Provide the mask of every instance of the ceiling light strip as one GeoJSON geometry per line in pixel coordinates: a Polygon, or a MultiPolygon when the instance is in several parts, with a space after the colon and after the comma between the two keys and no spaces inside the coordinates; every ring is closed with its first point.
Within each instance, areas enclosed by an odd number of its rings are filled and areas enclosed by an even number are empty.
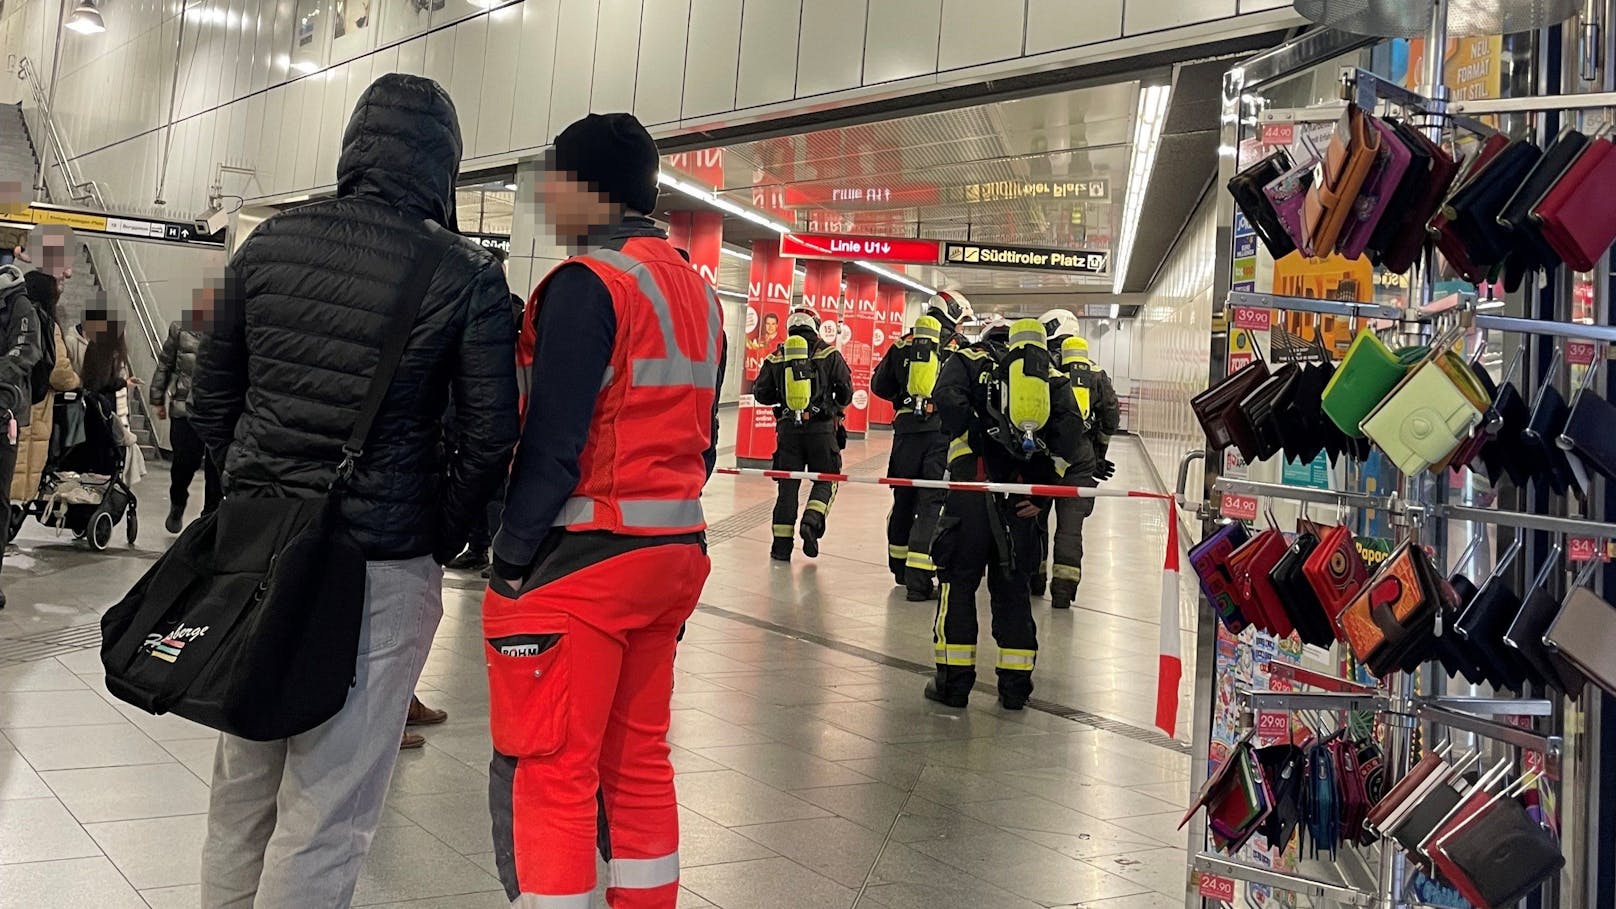
{"type": "Polygon", "coordinates": [[[1113,293],[1122,293],[1131,259],[1132,249],[1136,239],[1144,201],[1159,146],[1171,88],[1165,85],[1143,86],[1140,92],[1128,173],[1128,180],[1117,249],[1114,257],[1113,293]]]}

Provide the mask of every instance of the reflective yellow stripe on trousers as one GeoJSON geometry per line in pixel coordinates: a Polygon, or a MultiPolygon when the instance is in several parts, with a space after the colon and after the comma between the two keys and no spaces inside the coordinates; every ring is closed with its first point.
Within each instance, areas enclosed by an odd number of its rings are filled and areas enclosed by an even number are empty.
{"type": "Polygon", "coordinates": [[[998,657],[997,668],[1001,669],[1025,671],[1031,672],[1035,667],[1036,657],[1036,650],[1009,649],[1001,648],[998,657]]]}
{"type": "Polygon", "coordinates": [[[915,551],[909,551],[906,557],[906,566],[925,571],[936,571],[936,566],[928,553],[915,551]]]}
{"type": "Polygon", "coordinates": [[[907,558],[909,554],[908,546],[904,546],[889,544],[888,548],[889,554],[889,558],[897,560],[902,560],[907,558]]]}

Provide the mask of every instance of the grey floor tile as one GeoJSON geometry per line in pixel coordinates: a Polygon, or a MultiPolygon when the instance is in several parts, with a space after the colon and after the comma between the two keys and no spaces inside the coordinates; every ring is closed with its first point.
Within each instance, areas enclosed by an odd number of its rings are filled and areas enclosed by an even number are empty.
{"type": "Polygon", "coordinates": [[[830,762],[783,744],[768,743],[764,744],[730,746],[702,749],[698,753],[778,789],[794,790],[828,786],[839,786],[866,782],[870,779],[849,768],[830,762]]]}
{"type": "Polygon", "coordinates": [[[465,793],[432,795],[395,795],[388,800],[388,806],[464,856],[486,852],[493,848],[492,825],[487,798],[465,793]]]}
{"type": "Polygon", "coordinates": [[[1183,849],[1161,848],[1102,858],[1091,858],[1086,862],[1112,875],[1123,878],[1158,893],[1169,894],[1182,894],[1186,886],[1187,875],[1183,849]]]}
{"type": "Polygon", "coordinates": [[[830,816],[829,812],[796,798],[785,792],[733,771],[715,771],[708,773],[692,774],[677,782],[679,800],[681,804],[708,818],[728,827],[777,821],[830,816]]]}
{"type": "Polygon", "coordinates": [[[1184,841],[1184,833],[1177,828],[1183,816],[1183,811],[1168,811],[1160,813],[1117,819],[1115,825],[1143,834],[1164,845],[1172,846],[1181,845],[1184,841]]]}
{"type": "Polygon", "coordinates": [[[685,888],[681,887],[675,909],[712,909],[714,904],[685,888]]]}
{"type": "Polygon", "coordinates": [[[502,891],[494,891],[378,904],[374,904],[377,909],[509,909],[510,902],[502,891]]]}
{"type": "Polygon", "coordinates": [[[1143,893],[1134,895],[1105,899],[1085,900],[1073,905],[1070,909],[1181,909],[1186,904],[1183,895],[1175,896],[1159,893],[1143,893]]]}
{"type": "Polygon", "coordinates": [[[1042,774],[1036,770],[1023,773],[1009,773],[1006,778],[1015,786],[1040,797],[1102,819],[1113,819],[1160,813],[1178,808],[1176,804],[1152,796],[1135,788],[1129,788],[1095,782],[1074,780],[1064,773],[1042,774]]]}
{"type": "Polygon", "coordinates": [[[121,718],[116,710],[92,690],[0,691],[0,729],[108,724],[119,722],[121,718]]]}
{"type": "Polygon", "coordinates": [[[208,788],[182,764],[172,763],[44,772],[41,778],[82,823],[166,817],[207,812],[208,788]]]}
{"type": "Polygon", "coordinates": [[[1,870],[5,885],[0,887],[0,909],[81,909],[92,906],[96,909],[148,909],[147,904],[107,859],[98,855],[93,857],[8,866],[1,870]]]}
{"type": "Polygon", "coordinates": [[[862,902],[892,909],[985,909],[1043,909],[1041,904],[1027,900],[977,880],[974,884],[963,886],[928,883],[898,883],[873,885],[865,891],[865,898],[862,902]]]}
{"type": "Polygon", "coordinates": [[[684,887],[722,909],[756,909],[760,907],[779,906],[782,894],[790,894],[791,909],[845,909],[853,903],[854,891],[784,858],[773,858],[698,867],[683,871],[681,883],[684,887]]]}
{"type": "Polygon", "coordinates": [[[394,795],[423,795],[453,793],[481,793],[486,797],[488,782],[485,755],[482,769],[474,767],[438,749],[429,747],[401,753],[393,774],[390,791],[394,795]]]}
{"type": "Polygon", "coordinates": [[[218,742],[217,737],[204,739],[189,739],[175,740],[162,743],[163,749],[182,764],[206,784],[211,784],[218,742]]]}
{"type": "Polygon", "coordinates": [[[139,889],[162,888],[199,883],[202,848],[206,833],[206,814],[180,816],[86,824],[86,829],[129,882],[139,889]]]}
{"type": "Polygon", "coordinates": [[[815,788],[797,791],[792,794],[805,801],[826,809],[867,829],[884,834],[890,829],[904,806],[910,799],[910,792],[883,783],[871,782],[861,784],[815,788]]]}
{"type": "Polygon", "coordinates": [[[844,760],[838,762],[870,778],[898,788],[906,790],[914,786],[924,770],[924,764],[915,760],[911,754],[884,753],[880,757],[844,760]]]}
{"type": "Polygon", "coordinates": [[[668,739],[670,743],[689,750],[732,745],[754,744],[770,741],[769,736],[722,718],[697,709],[674,710],[668,739]]]}
{"type": "Polygon", "coordinates": [[[834,817],[735,827],[736,832],[756,841],[782,856],[846,886],[857,888],[864,882],[873,869],[885,838],[883,834],[859,826],[844,818],[834,817]]]}
{"type": "Polygon", "coordinates": [[[0,692],[82,690],[89,688],[84,682],[63,664],[53,659],[29,662],[0,668],[0,692]]]}
{"type": "Polygon", "coordinates": [[[445,754],[485,774],[493,752],[491,739],[486,723],[486,713],[484,713],[484,723],[476,725],[434,727],[427,733],[423,733],[428,739],[425,751],[445,754]]]}
{"type": "MultiPolygon", "coordinates": [[[[0,865],[98,856],[100,852],[93,840],[65,807],[54,798],[8,800],[0,811],[0,865]]],[[[0,871],[0,879],[9,876],[10,872],[0,871]]]]}
{"type": "Polygon", "coordinates": [[[7,737],[36,771],[105,767],[125,765],[163,763],[172,758],[165,750],[130,723],[119,722],[110,725],[18,728],[9,731],[7,737]]]}
{"type": "Polygon", "coordinates": [[[680,808],[680,854],[682,867],[688,868],[706,865],[775,857],[775,853],[758,843],[726,827],[687,808],[680,808]]]}
{"type": "Polygon", "coordinates": [[[98,649],[90,648],[55,657],[56,661],[78,676],[99,677],[104,676],[105,670],[98,649]]]}
{"type": "Polygon", "coordinates": [[[688,750],[674,746],[670,746],[670,759],[676,774],[697,773],[726,769],[722,764],[688,750]]]}
{"type": "Polygon", "coordinates": [[[458,896],[501,889],[497,879],[419,827],[392,827],[378,831],[356,888],[354,906],[366,906],[399,902],[405,900],[458,896]]]}
{"type": "Polygon", "coordinates": [[[201,884],[192,884],[171,887],[153,888],[140,891],[140,895],[151,909],[196,909],[201,903],[201,884]]]}
{"type": "MultiPolygon", "coordinates": [[[[1137,882],[1113,875],[1085,862],[1047,854],[1031,855],[1021,862],[997,863],[970,866],[967,870],[990,883],[1035,902],[1054,906],[1071,904],[1083,901],[1148,892],[1148,888],[1137,882]]],[[[1045,851],[1029,843],[1030,850],[1045,851]]]]}
{"type": "Polygon", "coordinates": [[[8,745],[0,746],[0,801],[17,799],[53,798],[54,795],[38,774],[16,750],[8,745]]]}

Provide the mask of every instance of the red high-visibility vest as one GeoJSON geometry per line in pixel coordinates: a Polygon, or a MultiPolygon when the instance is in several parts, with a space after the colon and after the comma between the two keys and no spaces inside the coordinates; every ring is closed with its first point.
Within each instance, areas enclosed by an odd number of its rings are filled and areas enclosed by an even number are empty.
{"type": "MultiPolygon", "coordinates": [[[[706,528],[699,496],[707,478],[704,454],[710,445],[723,333],[722,310],[715,292],[668,241],[654,237],[633,237],[619,249],[601,249],[567,260],[590,268],[605,285],[612,299],[617,324],[613,352],[597,401],[585,448],[579,458],[580,480],[555,523],[575,531],[603,530],[630,535],[658,535],[696,532],[706,528]]],[[[529,371],[533,360],[537,311],[548,276],[535,291],[526,312],[518,348],[518,370],[529,371]]]]}

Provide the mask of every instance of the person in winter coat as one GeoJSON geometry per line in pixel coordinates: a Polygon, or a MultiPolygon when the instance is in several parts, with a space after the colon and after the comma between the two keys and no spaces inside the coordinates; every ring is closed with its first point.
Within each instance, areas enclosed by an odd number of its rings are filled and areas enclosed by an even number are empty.
{"type": "MultiPolygon", "coordinates": [[[[34,303],[26,294],[23,276],[16,267],[0,265],[0,489],[9,489],[18,454],[17,443],[19,431],[31,421],[33,370],[40,357],[39,317],[34,303]]],[[[0,515],[0,530],[7,531],[1,540],[9,536],[10,509],[8,505],[0,515]]],[[[0,542],[0,565],[3,564],[4,544],[0,542]]],[[[0,609],[5,605],[5,594],[0,590],[0,609]]]]}
{"type": "Polygon", "coordinates": [[[17,448],[18,458],[10,489],[11,502],[28,502],[37,496],[49,449],[53,426],[54,394],[79,389],[80,380],[73,367],[64,336],[56,320],[60,286],[58,279],[42,271],[33,271],[24,275],[26,291],[40,313],[40,331],[42,339],[48,335],[55,349],[55,364],[49,378],[49,390],[43,399],[32,408],[28,425],[20,430],[17,448]]]}
{"type": "Polygon", "coordinates": [[[158,420],[171,417],[170,440],[173,452],[170,488],[170,510],[165,523],[168,532],[177,534],[182,530],[191,481],[200,466],[205,476],[204,516],[216,509],[222,496],[219,472],[189,419],[188,402],[195,374],[198,352],[212,317],[212,291],[198,293],[197,305],[184,311],[181,319],[170,325],[149,391],[149,401],[158,420]]]}
{"type": "Polygon", "coordinates": [[[321,726],[289,739],[262,742],[224,735],[216,753],[203,855],[200,904],[208,909],[347,908],[381,817],[412,694],[442,614],[442,563],[461,551],[474,510],[484,507],[506,471],[519,433],[514,331],[505,276],[492,255],[456,232],[454,192],[463,145],[456,111],[446,91],[431,79],[396,73],[381,76],[362,93],[344,133],[335,198],[281,212],[261,224],[240,246],[226,269],[212,332],[201,346],[188,406],[190,422],[224,473],[225,506],[237,497],[316,497],[328,493],[368,390],[418,257],[436,260],[396,371],[338,504],[340,520],[366,555],[366,600],[355,679],[341,710],[321,726]],[[442,418],[451,396],[457,405],[454,431],[464,444],[445,457],[442,418]]]}

